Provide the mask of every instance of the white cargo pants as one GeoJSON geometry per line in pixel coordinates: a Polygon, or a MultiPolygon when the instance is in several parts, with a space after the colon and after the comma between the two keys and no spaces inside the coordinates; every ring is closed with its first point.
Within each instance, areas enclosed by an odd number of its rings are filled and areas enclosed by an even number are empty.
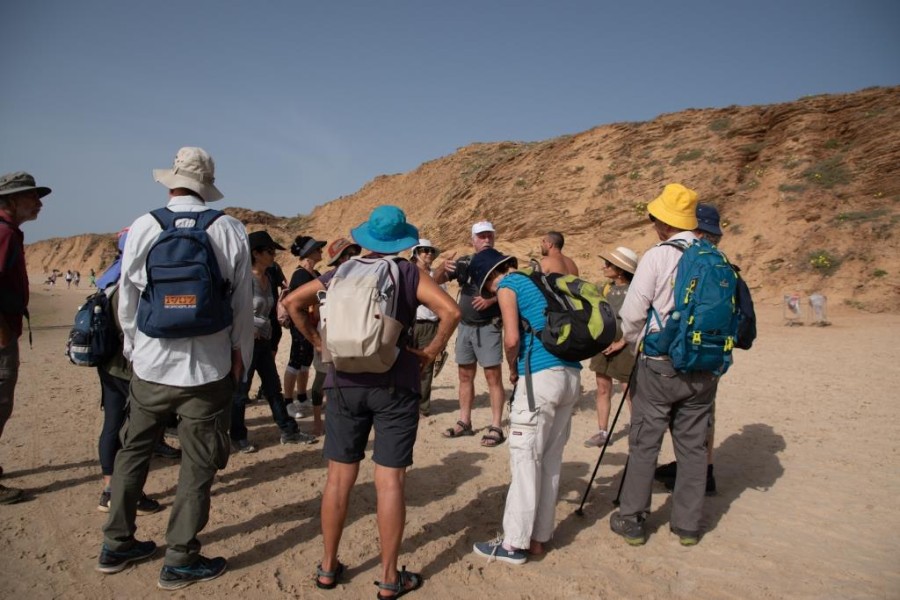
{"type": "Polygon", "coordinates": [[[559,487],[559,480],[563,451],[571,431],[571,416],[580,393],[580,378],[578,369],[560,366],[542,370],[532,375],[536,413],[529,410],[524,376],[519,379],[510,413],[510,428],[509,441],[511,480],[503,518],[504,542],[514,548],[527,549],[532,541],[545,542],[551,539],[555,523],[555,509],[559,487]]]}

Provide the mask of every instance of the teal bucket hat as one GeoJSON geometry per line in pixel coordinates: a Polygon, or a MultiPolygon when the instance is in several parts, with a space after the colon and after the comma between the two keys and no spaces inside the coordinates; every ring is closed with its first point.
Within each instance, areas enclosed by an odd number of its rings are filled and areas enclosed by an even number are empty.
{"type": "Polygon", "coordinates": [[[366,222],[351,230],[351,235],[356,243],[368,250],[382,254],[393,254],[411,248],[419,242],[418,229],[406,221],[405,213],[398,207],[391,205],[383,205],[375,208],[366,222]]]}

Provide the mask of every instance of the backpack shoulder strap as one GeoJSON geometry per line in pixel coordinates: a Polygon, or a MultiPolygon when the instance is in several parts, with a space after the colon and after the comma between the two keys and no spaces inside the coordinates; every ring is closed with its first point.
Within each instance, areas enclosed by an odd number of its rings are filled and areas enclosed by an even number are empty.
{"type": "Polygon", "coordinates": [[[668,246],[676,248],[683,252],[692,244],[686,240],[680,239],[673,240],[667,240],[656,245],[658,246],[668,246]]]}
{"type": "Polygon", "coordinates": [[[169,229],[174,222],[176,213],[164,207],[152,211],[149,213],[157,222],[163,230],[169,229]]]}
{"type": "Polygon", "coordinates": [[[196,228],[206,230],[219,218],[225,214],[222,211],[211,209],[195,212],[191,211],[177,212],[173,211],[166,207],[163,207],[149,212],[159,224],[163,230],[170,229],[178,218],[190,218],[194,219],[196,228]]]}
{"type": "Polygon", "coordinates": [[[206,230],[217,220],[225,214],[221,211],[212,209],[207,209],[207,210],[191,213],[196,216],[196,223],[195,227],[206,230]]]}

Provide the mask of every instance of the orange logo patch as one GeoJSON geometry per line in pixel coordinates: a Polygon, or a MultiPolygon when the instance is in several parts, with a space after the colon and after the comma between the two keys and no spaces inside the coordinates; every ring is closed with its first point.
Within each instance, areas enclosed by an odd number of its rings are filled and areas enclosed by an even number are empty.
{"type": "Polygon", "coordinates": [[[166,295],[164,298],[164,307],[167,309],[175,309],[196,308],[197,304],[197,299],[196,295],[166,295]]]}

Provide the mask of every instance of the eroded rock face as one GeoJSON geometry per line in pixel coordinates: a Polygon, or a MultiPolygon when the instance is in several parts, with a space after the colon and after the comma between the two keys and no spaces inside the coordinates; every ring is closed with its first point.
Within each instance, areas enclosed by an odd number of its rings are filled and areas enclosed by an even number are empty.
{"type": "MultiPolygon", "coordinates": [[[[285,246],[301,232],[324,240],[346,235],[379,203],[399,204],[423,234],[446,251],[467,251],[471,222],[488,218],[498,230],[498,249],[525,257],[539,254],[538,242],[547,230],[561,230],[567,238],[564,251],[575,258],[587,278],[600,278],[599,250],[609,245],[627,245],[641,252],[655,242],[646,217],[646,206],[668,182],[680,182],[699,191],[702,201],[715,203],[722,215],[725,232],[722,247],[743,270],[757,297],[775,300],[783,291],[824,292],[832,301],[878,311],[896,311],[900,294],[900,100],[900,87],[867,89],[852,94],[816,96],[778,105],[697,109],[663,115],[649,122],[603,125],[581,133],[533,143],[504,142],[471,144],[451,155],[427,162],[407,173],[378,176],[355,193],[320,206],[307,216],[284,218],[246,208],[226,209],[253,230],[265,227],[285,246]]],[[[88,235],[38,242],[28,247],[29,269],[35,276],[74,261],[101,270],[114,256],[113,235],[88,235]]],[[[285,256],[282,265],[292,269],[292,257],[285,256]]]]}

